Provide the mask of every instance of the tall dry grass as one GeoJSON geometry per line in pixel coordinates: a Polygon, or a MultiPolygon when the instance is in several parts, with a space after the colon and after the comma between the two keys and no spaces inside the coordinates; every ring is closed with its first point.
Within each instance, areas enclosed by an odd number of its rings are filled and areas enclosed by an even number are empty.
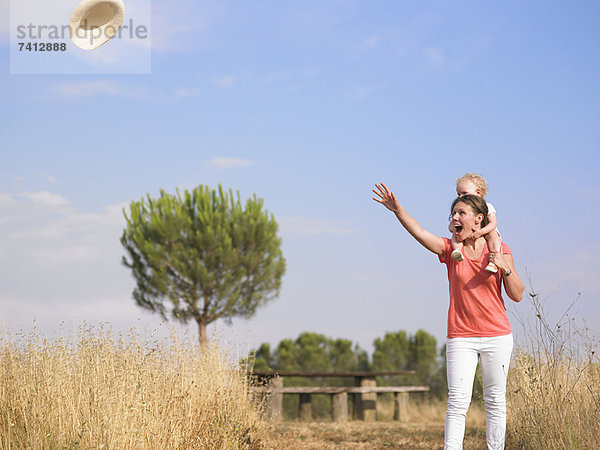
{"type": "Polygon", "coordinates": [[[509,375],[508,398],[507,448],[544,448],[593,449],[600,448],[600,361],[598,357],[599,343],[597,338],[590,337],[586,329],[580,329],[569,315],[570,307],[554,325],[544,313],[544,302],[533,292],[529,297],[532,312],[530,320],[521,320],[527,340],[517,350],[509,375]]]}
{"type": "Polygon", "coordinates": [[[215,346],[202,350],[191,340],[181,341],[174,337],[168,342],[151,341],[143,342],[134,330],[129,336],[115,336],[107,329],[82,327],[76,337],[48,340],[35,333],[14,338],[2,337],[0,344],[0,449],[39,448],[190,448],[207,449],[258,447],[268,433],[267,423],[262,419],[262,404],[252,397],[247,373],[215,346]]]}

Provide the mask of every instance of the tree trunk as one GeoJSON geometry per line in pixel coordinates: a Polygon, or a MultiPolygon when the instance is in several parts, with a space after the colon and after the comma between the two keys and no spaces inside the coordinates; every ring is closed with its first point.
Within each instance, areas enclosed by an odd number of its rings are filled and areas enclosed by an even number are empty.
{"type": "Polygon", "coordinates": [[[199,339],[200,347],[202,348],[206,348],[208,344],[208,342],[206,330],[206,325],[204,322],[198,321],[199,331],[199,339]]]}

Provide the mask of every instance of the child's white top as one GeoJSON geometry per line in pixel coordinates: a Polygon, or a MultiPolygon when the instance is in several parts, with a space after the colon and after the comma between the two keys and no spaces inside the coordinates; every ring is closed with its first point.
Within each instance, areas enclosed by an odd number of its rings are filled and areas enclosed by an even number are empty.
{"type": "MultiPolygon", "coordinates": [[[[486,201],[486,203],[488,210],[488,215],[493,213],[494,215],[496,212],[496,210],[492,204],[486,201]]],[[[495,230],[497,232],[501,239],[501,235],[497,226],[495,230]]]]}

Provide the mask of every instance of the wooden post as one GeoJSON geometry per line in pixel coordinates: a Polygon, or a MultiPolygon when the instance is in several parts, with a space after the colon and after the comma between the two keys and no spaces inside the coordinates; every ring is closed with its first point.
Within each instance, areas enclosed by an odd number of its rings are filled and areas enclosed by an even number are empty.
{"type": "Polygon", "coordinates": [[[334,422],[348,422],[348,396],[345,392],[343,393],[333,394],[332,407],[332,414],[334,422]]]}
{"type": "MultiPolygon", "coordinates": [[[[282,420],[283,402],[283,393],[273,393],[271,396],[271,420],[276,421],[282,420]]],[[[275,377],[270,382],[270,387],[276,389],[283,387],[283,377],[275,377]]]]}
{"type": "Polygon", "coordinates": [[[403,422],[408,422],[408,408],[409,392],[395,392],[395,400],[394,419],[403,422]]]}
{"type": "MultiPolygon", "coordinates": [[[[362,420],[361,395],[360,394],[352,394],[352,420],[362,420]]],[[[361,377],[354,377],[354,386],[361,386],[361,377]]]]}
{"type": "MultiPolygon", "coordinates": [[[[362,412],[361,417],[363,421],[370,422],[374,422],[376,419],[376,409],[377,393],[367,393],[360,395],[361,399],[360,403],[362,412]]],[[[361,382],[361,387],[376,387],[376,377],[362,377],[361,382]]]]}
{"type": "Polygon", "coordinates": [[[299,417],[301,421],[312,421],[311,400],[311,394],[300,394],[299,405],[299,417]]]}

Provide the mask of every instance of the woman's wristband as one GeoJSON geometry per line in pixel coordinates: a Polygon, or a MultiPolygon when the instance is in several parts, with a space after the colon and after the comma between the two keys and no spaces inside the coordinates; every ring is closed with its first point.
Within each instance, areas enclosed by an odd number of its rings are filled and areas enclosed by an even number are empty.
{"type": "Polygon", "coordinates": [[[512,269],[508,269],[508,271],[504,272],[503,270],[502,272],[503,276],[507,277],[511,275],[512,271],[512,269]]]}

